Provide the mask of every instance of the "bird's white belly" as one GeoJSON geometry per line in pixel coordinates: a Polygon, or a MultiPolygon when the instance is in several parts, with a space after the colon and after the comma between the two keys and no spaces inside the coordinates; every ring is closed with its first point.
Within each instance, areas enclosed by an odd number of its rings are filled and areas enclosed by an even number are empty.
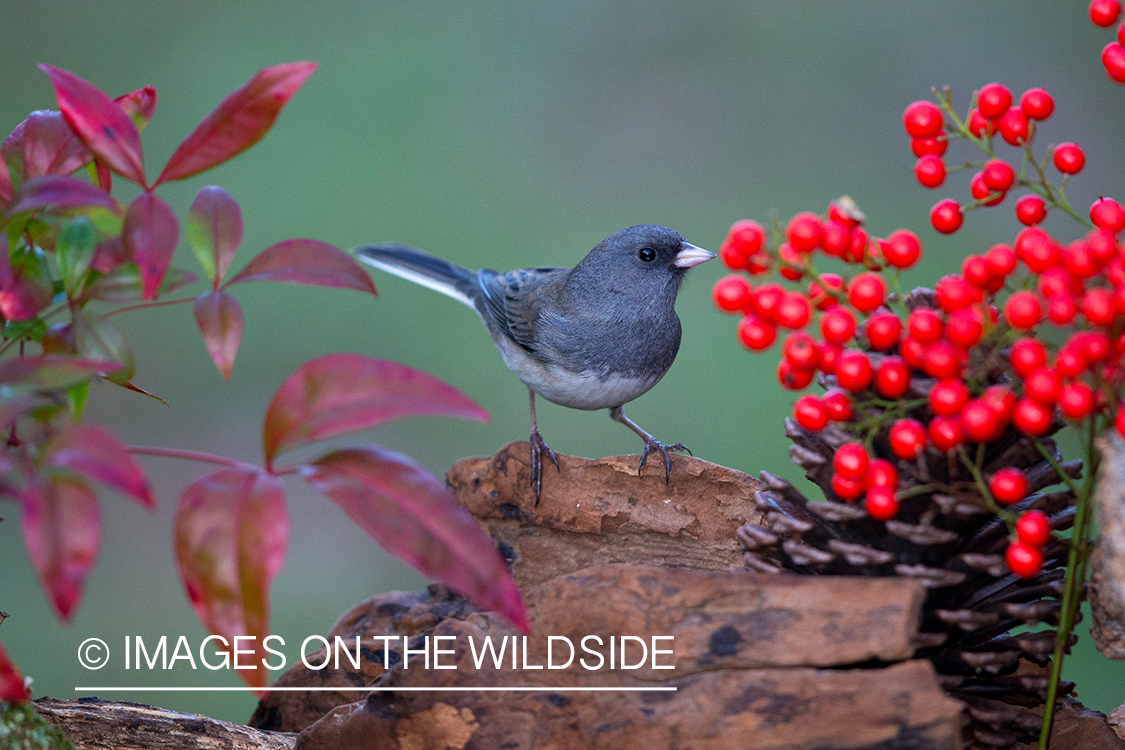
{"type": "Polygon", "coordinates": [[[571,408],[586,410],[596,410],[620,406],[638,397],[653,387],[662,377],[664,372],[653,378],[637,378],[611,375],[600,376],[596,372],[570,373],[551,365],[545,365],[531,357],[517,345],[502,338],[496,343],[505,364],[524,384],[538,395],[554,403],[571,408]]]}

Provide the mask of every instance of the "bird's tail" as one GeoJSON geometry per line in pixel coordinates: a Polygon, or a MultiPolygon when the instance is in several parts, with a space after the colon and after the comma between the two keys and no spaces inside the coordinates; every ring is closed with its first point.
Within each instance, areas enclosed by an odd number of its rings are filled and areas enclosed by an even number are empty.
{"type": "Polygon", "coordinates": [[[354,248],[350,252],[362,262],[451,297],[475,309],[473,298],[475,290],[479,289],[476,272],[415,248],[401,244],[385,243],[354,248]]]}

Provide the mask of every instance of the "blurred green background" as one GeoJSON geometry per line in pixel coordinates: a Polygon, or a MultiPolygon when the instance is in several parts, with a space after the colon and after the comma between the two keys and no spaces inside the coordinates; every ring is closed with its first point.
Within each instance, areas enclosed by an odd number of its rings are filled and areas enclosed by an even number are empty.
{"type": "MultiPolygon", "coordinates": [[[[636,223],[670,224],[694,243],[716,251],[733,220],[822,210],[840,194],[850,194],[867,214],[873,235],[911,226],[923,237],[926,256],[907,281],[930,284],[967,254],[1014,237],[1013,197],[997,208],[971,215],[953,238],[928,229],[928,209],[938,197],[968,197],[968,175],[960,174],[934,193],[915,185],[900,113],[936,85],[951,85],[962,112],[974,88],[996,79],[1019,91],[1043,85],[1056,97],[1057,111],[1042,130],[1041,142],[1077,141],[1089,158],[1069,193],[1080,208],[1101,194],[1123,197],[1125,95],[1102,72],[1098,53],[1113,34],[1088,23],[1084,2],[823,3],[733,2],[193,2],[9,2],[0,2],[0,127],[10,131],[30,110],[55,106],[40,61],[73,70],[114,96],[150,83],[160,92],[155,117],[143,137],[150,176],[156,174],[179,140],[225,96],[262,66],[306,58],[321,64],[263,142],[226,166],[160,191],[182,217],[199,186],[223,184],[244,208],[245,236],[235,267],[274,241],[299,235],[344,246],[386,240],[411,243],[470,266],[572,265],[607,234],[636,223]]],[[[327,352],[351,351],[391,358],[434,373],[464,390],[494,415],[489,425],[434,419],[409,420],[363,436],[414,456],[440,476],[460,456],[488,454],[529,432],[526,391],[505,369],[474,314],[453,301],[386,275],[375,275],[381,298],[274,283],[238,288],[247,323],[232,382],[223,383],[208,359],[187,305],[119,316],[139,361],[135,383],[165,398],[171,406],[102,386],[91,397],[90,418],[113,426],[129,443],[196,449],[258,461],[261,415],[274,388],[300,363],[327,352]]],[[[0,505],[0,609],[9,613],[0,638],[41,695],[72,699],[75,685],[240,685],[232,674],[125,672],[120,661],[124,635],[204,638],[180,588],[171,553],[171,514],[177,494],[207,467],[146,457],[161,503],[156,515],[106,493],[103,549],[72,627],[58,625],[37,587],[20,538],[16,506],[0,505]],[[103,637],[116,658],[101,672],[87,672],[76,663],[76,646],[87,637],[103,637]]],[[[781,425],[793,399],[774,382],[775,354],[753,356],[735,342],[735,322],[710,308],[710,285],[725,272],[716,261],[692,272],[679,297],[685,337],[677,363],[659,386],[628,408],[629,415],[664,441],[684,441],[700,457],[755,473],[763,467],[797,480],[781,425]]],[[[291,545],[273,589],[273,632],[285,637],[291,664],[305,635],[326,632],[344,610],[375,593],[424,586],[424,579],[377,548],[328,501],[290,480],[291,545]]],[[[543,403],[539,425],[552,448],[586,457],[638,452],[637,438],[601,413],[574,412],[543,403]]],[[[1125,668],[1100,659],[1085,636],[1066,669],[1086,704],[1107,712],[1125,700],[1125,668]]],[[[105,694],[245,722],[255,703],[248,694],[136,694],[105,694]]],[[[1046,226],[1069,240],[1077,227],[1054,217],[1046,226]]],[[[195,268],[182,241],[178,264],[195,268]]]]}

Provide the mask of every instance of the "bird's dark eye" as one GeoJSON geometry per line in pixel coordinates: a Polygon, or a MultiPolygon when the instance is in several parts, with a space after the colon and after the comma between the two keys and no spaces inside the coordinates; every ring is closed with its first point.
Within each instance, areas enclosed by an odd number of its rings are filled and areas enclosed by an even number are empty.
{"type": "Polygon", "coordinates": [[[645,262],[652,262],[656,257],[656,251],[650,247],[644,247],[639,252],[639,258],[645,262]]]}

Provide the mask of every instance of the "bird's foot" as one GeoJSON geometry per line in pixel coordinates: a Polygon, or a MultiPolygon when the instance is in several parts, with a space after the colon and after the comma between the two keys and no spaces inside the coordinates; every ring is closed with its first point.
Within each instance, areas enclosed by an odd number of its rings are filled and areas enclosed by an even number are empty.
{"type": "Polygon", "coordinates": [[[536,507],[539,502],[541,490],[542,472],[542,461],[544,454],[559,468],[557,455],[545,442],[537,429],[532,430],[529,441],[531,456],[531,483],[534,488],[536,497],[536,507]]]}
{"type": "Polygon", "coordinates": [[[682,443],[670,444],[663,444],[650,436],[645,439],[645,447],[641,455],[638,470],[638,475],[651,452],[656,451],[663,457],[666,476],[666,484],[670,483],[670,459],[667,451],[687,451],[689,455],[693,455],[691,451],[682,443]]]}

